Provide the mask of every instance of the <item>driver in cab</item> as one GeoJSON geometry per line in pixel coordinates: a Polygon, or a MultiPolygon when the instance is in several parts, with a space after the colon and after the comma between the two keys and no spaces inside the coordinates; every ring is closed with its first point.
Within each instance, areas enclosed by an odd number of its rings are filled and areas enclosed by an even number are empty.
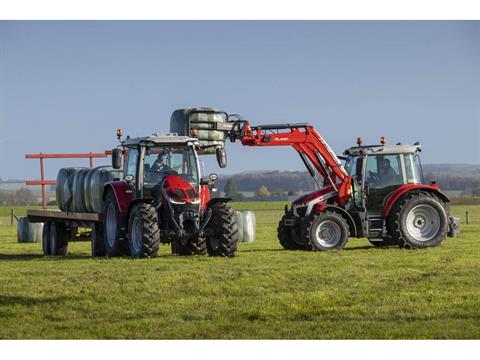
{"type": "Polygon", "coordinates": [[[390,160],[386,159],[381,159],[380,164],[378,175],[378,178],[376,182],[376,186],[378,187],[382,187],[390,185],[395,183],[395,178],[396,180],[397,175],[395,171],[392,167],[390,163],[390,160]]]}
{"type": "Polygon", "coordinates": [[[168,156],[167,152],[163,151],[158,155],[158,156],[153,165],[151,166],[150,171],[156,173],[171,173],[176,171],[168,165],[168,156]]]}

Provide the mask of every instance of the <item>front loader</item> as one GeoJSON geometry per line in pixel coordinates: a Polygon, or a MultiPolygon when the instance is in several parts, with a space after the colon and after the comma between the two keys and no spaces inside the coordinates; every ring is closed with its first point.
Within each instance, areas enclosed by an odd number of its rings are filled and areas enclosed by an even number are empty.
{"type": "MultiPolygon", "coordinates": [[[[239,141],[246,146],[291,146],[296,150],[309,173],[318,185],[318,189],[295,200],[290,208],[286,207],[285,213],[278,225],[278,239],[284,249],[293,250],[301,249],[322,251],[343,248],[350,237],[365,237],[376,246],[396,245],[409,249],[437,246],[448,236],[456,236],[459,232],[459,219],[451,216],[448,205],[449,199],[435,183],[426,184],[424,180],[419,155],[421,148],[420,144],[386,146],[383,137],[378,145],[363,145],[361,139],[357,139],[357,145],[344,151],[345,167],[322,137],[311,125],[304,123],[273,124],[252,126],[238,115],[233,115],[228,123],[210,126],[226,132],[231,141],[239,141]],[[316,178],[322,178],[323,184],[317,182],[316,178]]],[[[192,134],[206,125],[199,121],[192,121],[189,128],[192,134]]]]}

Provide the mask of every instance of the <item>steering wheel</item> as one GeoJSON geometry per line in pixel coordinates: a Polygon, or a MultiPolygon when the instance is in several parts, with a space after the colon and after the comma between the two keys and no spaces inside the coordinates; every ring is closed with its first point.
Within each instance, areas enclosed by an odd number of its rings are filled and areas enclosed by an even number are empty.
{"type": "Polygon", "coordinates": [[[377,182],[379,179],[378,175],[375,173],[371,171],[368,171],[368,181],[371,182],[377,182]]]}

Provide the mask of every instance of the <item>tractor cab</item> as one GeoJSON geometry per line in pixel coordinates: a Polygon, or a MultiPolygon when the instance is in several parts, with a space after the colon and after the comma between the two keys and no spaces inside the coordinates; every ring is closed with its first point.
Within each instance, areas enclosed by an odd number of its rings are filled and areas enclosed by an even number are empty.
{"type": "Polygon", "coordinates": [[[351,177],[352,181],[352,186],[353,200],[352,207],[360,209],[365,209],[370,215],[379,215],[384,207],[386,199],[398,188],[406,184],[423,184],[424,182],[422,170],[419,155],[422,147],[417,143],[413,145],[403,145],[399,144],[391,146],[379,145],[360,145],[347,149],[344,153],[346,157],[345,169],[351,177]]]}
{"type": "MultiPolygon", "coordinates": [[[[199,196],[201,191],[199,162],[195,148],[196,139],[174,134],[160,135],[155,135],[139,138],[128,138],[123,143],[125,156],[124,169],[124,178],[131,188],[135,198],[147,198],[160,199],[162,191],[167,191],[167,196],[175,202],[199,203],[199,196]]],[[[117,167],[121,164],[112,164],[117,167]]]]}

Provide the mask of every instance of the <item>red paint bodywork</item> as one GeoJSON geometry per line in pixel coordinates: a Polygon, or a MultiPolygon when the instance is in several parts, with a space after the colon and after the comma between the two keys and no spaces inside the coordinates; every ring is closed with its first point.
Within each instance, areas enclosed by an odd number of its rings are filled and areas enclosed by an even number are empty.
{"type": "Polygon", "coordinates": [[[334,191],[333,187],[329,185],[319,190],[304,195],[298,198],[293,201],[292,205],[297,205],[306,204],[318,198],[334,191]]]}
{"type": "Polygon", "coordinates": [[[434,193],[438,195],[441,199],[447,202],[449,201],[448,197],[443,193],[439,189],[438,185],[434,184],[430,185],[418,184],[404,184],[398,188],[388,197],[382,210],[382,217],[386,218],[389,214],[392,208],[399,198],[409,191],[416,190],[422,190],[434,193]]]}
{"type": "Polygon", "coordinates": [[[112,190],[116,197],[120,212],[126,216],[131,200],[132,202],[133,194],[126,181],[122,180],[120,181],[115,181],[109,182],[105,185],[105,189],[104,194],[110,189],[112,190]]]}
{"type": "Polygon", "coordinates": [[[252,129],[247,121],[246,123],[243,134],[240,138],[242,145],[249,146],[291,146],[300,154],[304,155],[321,175],[337,192],[335,202],[340,205],[344,205],[350,200],[351,179],[341,164],[339,160],[322,137],[311,125],[307,125],[298,127],[293,127],[284,132],[273,133],[263,130],[260,126],[252,129]]]}
{"type": "Polygon", "coordinates": [[[166,175],[164,181],[163,186],[166,191],[168,196],[174,200],[180,201],[184,201],[188,203],[199,200],[199,194],[189,182],[181,177],[176,175],[166,175]]]}

